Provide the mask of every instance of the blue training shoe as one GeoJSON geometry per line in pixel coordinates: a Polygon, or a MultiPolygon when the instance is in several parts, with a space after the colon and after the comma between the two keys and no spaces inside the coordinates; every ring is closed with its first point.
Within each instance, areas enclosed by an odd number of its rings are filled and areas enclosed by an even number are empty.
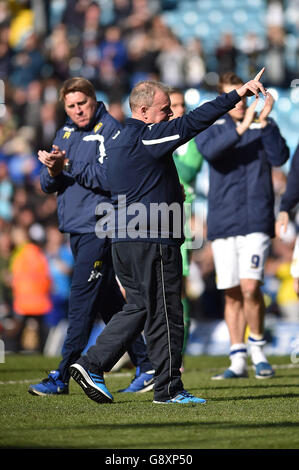
{"type": "Polygon", "coordinates": [[[136,374],[134,378],[128,387],[125,389],[118,390],[118,392],[123,393],[142,393],[147,392],[153,390],[154,386],[154,370],[151,370],[146,372],[140,373],[140,369],[136,367],[136,374]]]}
{"type": "Polygon", "coordinates": [[[237,374],[230,369],[228,368],[222,373],[211,377],[212,380],[218,380],[231,379],[244,378],[248,378],[248,374],[247,370],[243,370],[245,371],[241,374],[237,374]]]}
{"type": "Polygon", "coordinates": [[[69,392],[68,384],[63,382],[59,379],[60,373],[58,370],[54,370],[49,373],[48,377],[44,379],[39,383],[30,385],[28,391],[30,394],[35,395],[44,396],[49,395],[68,394],[69,392]]]}
{"type": "Polygon", "coordinates": [[[275,373],[271,365],[267,362],[260,362],[254,366],[255,368],[255,377],[259,379],[263,379],[272,378],[275,374],[275,373]]]}
{"type": "Polygon", "coordinates": [[[193,396],[192,394],[184,390],[182,392],[178,393],[175,397],[165,401],[158,401],[154,400],[153,403],[158,404],[177,404],[175,403],[182,404],[202,404],[206,403],[206,400],[204,399],[193,396]]]}
{"type": "Polygon", "coordinates": [[[81,387],[87,396],[98,403],[113,403],[113,397],[107,388],[104,380],[103,375],[94,373],[86,369],[79,363],[75,363],[70,366],[70,373],[72,377],[81,387]]]}

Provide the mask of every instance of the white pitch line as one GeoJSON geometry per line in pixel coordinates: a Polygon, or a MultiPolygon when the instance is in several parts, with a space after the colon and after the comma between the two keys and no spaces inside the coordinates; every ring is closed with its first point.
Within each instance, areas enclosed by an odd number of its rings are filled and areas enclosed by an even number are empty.
{"type": "MultiPolygon", "coordinates": [[[[37,378],[37,379],[16,380],[2,381],[0,381],[0,385],[11,385],[33,383],[37,383],[41,381],[42,380],[41,378],[37,378]]],[[[109,378],[129,377],[133,375],[130,373],[108,373],[110,374],[105,374],[106,379],[108,375],[109,378]]]]}
{"type": "MultiPolygon", "coordinates": [[[[14,385],[18,384],[37,383],[39,382],[43,379],[39,378],[38,378],[36,379],[18,380],[0,381],[0,385],[14,385]]],[[[105,376],[106,378],[109,377],[109,379],[113,378],[128,377],[132,376],[132,373],[121,373],[113,372],[111,373],[106,373],[105,376]]],[[[299,363],[297,364],[271,365],[275,369],[288,369],[299,368],[299,363]]],[[[212,372],[219,369],[220,368],[216,369],[209,369],[210,372],[212,372]]],[[[254,369],[254,366],[251,367],[254,369]]]]}

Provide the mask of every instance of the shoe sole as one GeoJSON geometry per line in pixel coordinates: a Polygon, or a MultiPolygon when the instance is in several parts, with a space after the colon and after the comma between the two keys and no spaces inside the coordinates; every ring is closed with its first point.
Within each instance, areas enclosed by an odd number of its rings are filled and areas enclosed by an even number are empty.
{"type": "Polygon", "coordinates": [[[175,402],[167,402],[155,401],[155,400],[151,403],[158,404],[175,405],[177,404],[182,405],[191,405],[189,404],[196,405],[201,405],[206,404],[206,401],[198,402],[194,402],[190,401],[189,403],[175,402]]]}
{"type": "Polygon", "coordinates": [[[243,375],[231,377],[224,377],[220,375],[221,376],[215,376],[211,377],[211,380],[232,380],[237,379],[248,378],[248,375],[243,375]]]}
{"type": "Polygon", "coordinates": [[[31,388],[29,388],[28,391],[31,395],[36,396],[41,396],[62,395],[66,395],[70,392],[66,391],[57,393],[44,393],[31,388]]]}
{"type": "Polygon", "coordinates": [[[151,384],[144,388],[140,390],[134,391],[126,390],[124,389],[118,390],[118,393],[144,393],[150,391],[152,391],[154,388],[154,383],[151,384]]]}
{"type": "Polygon", "coordinates": [[[28,391],[31,395],[36,396],[47,396],[50,394],[43,393],[29,388],[28,391]]]}
{"type": "Polygon", "coordinates": [[[144,388],[134,393],[144,393],[150,391],[152,391],[154,388],[154,383],[151,384],[144,388]]]}
{"type": "Polygon", "coordinates": [[[104,391],[100,389],[94,384],[89,376],[83,367],[77,364],[70,366],[70,373],[72,377],[78,384],[89,398],[98,403],[111,403],[114,401],[104,391]]]}
{"type": "Polygon", "coordinates": [[[273,378],[275,374],[270,374],[268,375],[255,375],[255,378],[260,379],[268,379],[273,378]]]}

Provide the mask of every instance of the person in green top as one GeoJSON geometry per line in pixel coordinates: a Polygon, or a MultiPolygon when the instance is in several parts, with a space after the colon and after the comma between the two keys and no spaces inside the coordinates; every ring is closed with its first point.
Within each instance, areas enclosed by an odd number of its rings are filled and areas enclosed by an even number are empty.
{"type": "MultiPolygon", "coordinates": [[[[194,188],[196,177],[202,166],[203,158],[201,154],[198,150],[194,138],[174,151],[173,156],[181,184],[183,185],[185,193],[185,202],[191,204],[195,198],[194,188]]],[[[188,339],[190,323],[189,307],[189,303],[186,291],[186,280],[189,274],[190,252],[185,241],[181,248],[181,251],[183,263],[183,281],[182,300],[184,316],[184,327],[185,331],[184,335],[183,354],[184,355],[188,339]]],[[[181,117],[186,111],[186,106],[183,93],[180,89],[174,88],[170,88],[169,93],[173,115],[171,119],[181,117]]],[[[191,223],[187,219],[187,223],[191,223]]],[[[188,230],[185,231],[188,235],[188,230]]]]}

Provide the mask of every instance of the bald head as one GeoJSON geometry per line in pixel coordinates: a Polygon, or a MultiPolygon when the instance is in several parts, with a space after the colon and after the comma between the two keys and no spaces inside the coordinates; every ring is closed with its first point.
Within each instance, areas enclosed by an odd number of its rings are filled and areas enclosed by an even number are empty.
{"type": "Polygon", "coordinates": [[[156,123],[164,121],[168,121],[172,114],[168,92],[168,87],[159,82],[151,81],[141,81],[133,89],[130,95],[129,102],[132,113],[132,117],[147,123],[156,123]]]}

